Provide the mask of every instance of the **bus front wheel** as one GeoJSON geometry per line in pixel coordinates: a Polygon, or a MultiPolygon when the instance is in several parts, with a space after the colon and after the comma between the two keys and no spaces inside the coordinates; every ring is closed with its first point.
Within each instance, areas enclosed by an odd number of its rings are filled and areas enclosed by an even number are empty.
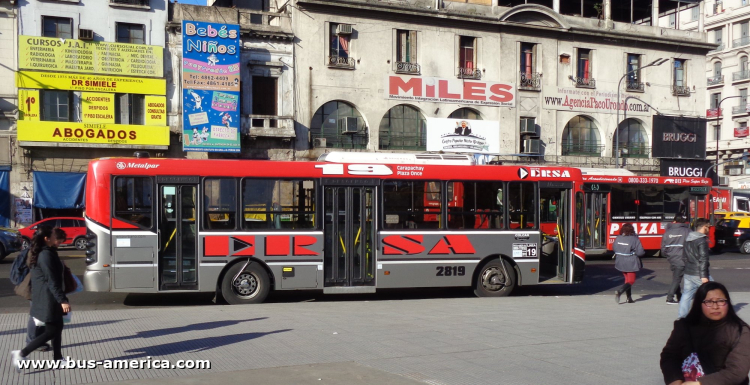
{"type": "Polygon", "coordinates": [[[509,263],[501,259],[496,259],[488,262],[482,266],[478,273],[474,292],[477,297],[501,297],[508,296],[514,288],[516,283],[515,271],[509,263]]]}
{"type": "Polygon", "coordinates": [[[225,274],[222,281],[221,290],[222,295],[227,302],[232,305],[245,304],[262,303],[266,298],[270,290],[270,279],[265,269],[256,262],[250,262],[246,267],[244,263],[238,263],[231,267],[225,274]]]}

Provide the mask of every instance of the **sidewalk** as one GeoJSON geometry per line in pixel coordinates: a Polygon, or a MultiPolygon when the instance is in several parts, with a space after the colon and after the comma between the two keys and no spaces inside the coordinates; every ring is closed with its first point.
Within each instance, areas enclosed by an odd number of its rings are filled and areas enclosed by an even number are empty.
{"type": "MultiPolygon", "coordinates": [[[[166,369],[121,369],[27,370],[19,376],[10,365],[9,351],[23,346],[27,314],[0,314],[0,384],[77,384],[119,381],[131,385],[157,385],[213,383],[304,384],[555,384],[662,384],[658,356],[670,332],[678,307],[666,305],[664,296],[635,296],[637,303],[616,305],[611,296],[592,296],[429,299],[392,301],[343,301],[265,304],[246,306],[207,306],[74,312],[73,324],[67,325],[63,335],[63,354],[77,360],[128,359],[211,360],[210,370],[166,369]]],[[[750,321],[750,293],[733,293],[733,301],[741,306],[740,316],[750,321]]],[[[29,358],[50,360],[53,354],[36,352],[29,358]]]]}

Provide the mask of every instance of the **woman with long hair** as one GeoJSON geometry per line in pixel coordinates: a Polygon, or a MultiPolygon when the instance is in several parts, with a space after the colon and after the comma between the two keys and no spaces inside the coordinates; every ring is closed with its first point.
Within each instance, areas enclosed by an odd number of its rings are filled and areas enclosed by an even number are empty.
{"type": "Polygon", "coordinates": [[[646,253],[642,245],[635,232],[633,225],[629,224],[624,224],[621,229],[620,234],[614,241],[613,250],[615,254],[615,268],[623,273],[625,283],[616,292],[615,298],[617,303],[620,303],[621,294],[626,293],[627,299],[627,303],[634,303],[631,294],[631,286],[635,283],[636,277],[636,272],[640,270],[641,265],[640,258],[646,253]]]}
{"type": "Polygon", "coordinates": [[[738,317],[734,309],[728,292],[725,286],[717,282],[711,281],[701,285],[696,291],[691,309],[687,316],[674,322],[674,328],[661,354],[660,366],[664,377],[665,384],[699,384],[736,385],[749,383],[748,372],[750,372],[750,326],[738,317]]]}
{"type": "Polygon", "coordinates": [[[71,309],[64,291],[64,266],[57,253],[57,249],[66,238],[66,233],[61,229],[41,226],[32,239],[27,262],[30,269],[31,279],[32,304],[30,313],[35,319],[45,323],[45,332],[33,339],[23,350],[15,350],[11,352],[12,361],[17,372],[21,372],[20,361],[26,358],[30,353],[51,340],[55,360],[62,360],[61,345],[61,339],[63,327],[63,315],[68,313],[71,309]]]}

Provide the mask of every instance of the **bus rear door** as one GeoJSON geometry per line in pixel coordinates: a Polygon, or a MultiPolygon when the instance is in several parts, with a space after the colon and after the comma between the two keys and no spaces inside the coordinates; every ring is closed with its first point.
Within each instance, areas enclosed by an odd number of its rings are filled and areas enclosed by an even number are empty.
{"type": "Polygon", "coordinates": [[[539,196],[542,209],[540,214],[542,218],[547,218],[547,222],[554,220],[555,232],[557,239],[554,248],[542,245],[542,254],[540,260],[540,283],[556,283],[569,282],[571,275],[571,267],[573,251],[573,232],[571,220],[572,208],[572,195],[573,182],[539,182],[539,196]]]}
{"type": "Polygon", "coordinates": [[[610,185],[590,183],[584,184],[586,210],[585,245],[587,253],[603,253],[607,252],[607,246],[608,236],[607,232],[608,226],[607,220],[608,216],[607,202],[609,198],[610,185]]]}
{"type": "Polygon", "coordinates": [[[199,177],[185,176],[157,176],[157,190],[159,204],[158,217],[158,223],[159,249],[158,254],[158,274],[159,290],[198,290],[197,236],[198,194],[199,177]]]}
{"type": "Polygon", "coordinates": [[[375,264],[376,234],[375,205],[378,180],[327,180],[322,181],[324,192],[323,202],[324,212],[324,293],[375,293],[375,264]]]}

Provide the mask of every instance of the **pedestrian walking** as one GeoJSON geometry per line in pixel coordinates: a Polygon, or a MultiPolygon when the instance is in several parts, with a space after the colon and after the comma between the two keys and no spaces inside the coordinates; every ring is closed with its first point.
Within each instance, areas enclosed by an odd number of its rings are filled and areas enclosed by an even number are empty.
{"type": "Polygon", "coordinates": [[[749,383],[748,373],[750,369],[750,326],[738,317],[732,305],[729,294],[725,286],[717,282],[709,282],[702,285],[696,290],[692,308],[686,317],[675,321],[673,330],[661,354],[660,364],[665,384],[740,385],[749,383]]]}
{"type": "Polygon", "coordinates": [[[636,272],[640,270],[641,266],[640,257],[646,254],[632,224],[623,224],[620,234],[614,241],[613,250],[615,253],[615,268],[623,273],[626,282],[616,291],[615,296],[616,301],[619,305],[621,296],[624,292],[627,298],[626,303],[634,303],[631,294],[631,288],[636,279],[636,272]]]}
{"type": "Polygon", "coordinates": [[[685,265],[683,281],[683,293],[679,303],[678,319],[686,317],[690,309],[695,292],[701,284],[709,282],[711,278],[709,274],[709,260],[710,252],[708,244],[707,235],[710,229],[710,222],[706,219],[700,218],[696,220],[694,227],[695,231],[689,233],[684,246],[685,256],[685,265]]]}
{"type": "Polygon", "coordinates": [[[681,292],[680,288],[683,278],[685,266],[684,245],[688,235],[691,231],[687,222],[686,218],[677,213],[672,223],[668,224],[661,243],[661,255],[667,258],[672,272],[672,281],[666,299],[667,304],[678,304],[681,297],[681,292]]]}
{"type": "Polygon", "coordinates": [[[32,299],[31,316],[45,324],[45,331],[33,340],[22,350],[15,350],[11,352],[11,358],[17,372],[21,371],[20,361],[24,359],[34,350],[51,340],[55,360],[61,361],[63,357],[61,351],[61,341],[63,326],[63,315],[68,313],[71,309],[64,291],[64,266],[56,251],[59,246],[66,238],[65,232],[61,228],[50,229],[46,228],[37,232],[32,240],[27,263],[30,267],[32,299]]]}
{"type": "MultiPolygon", "coordinates": [[[[27,264],[27,259],[29,251],[27,247],[17,255],[11,267],[10,275],[9,276],[11,283],[17,287],[22,284],[22,283],[29,273],[30,271],[27,264]]],[[[36,326],[30,313],[29,314],[27,325],[26,345],[44,332],[44,326],[36,326]]],[[[50,347],[47,343],[36,349],[39,351],[47,351],[50,347]]],[[[33,302],[29,301],[30,308],[33,302]]],[[[47,226],[39,226],[41,228],[47,226]]]]}

